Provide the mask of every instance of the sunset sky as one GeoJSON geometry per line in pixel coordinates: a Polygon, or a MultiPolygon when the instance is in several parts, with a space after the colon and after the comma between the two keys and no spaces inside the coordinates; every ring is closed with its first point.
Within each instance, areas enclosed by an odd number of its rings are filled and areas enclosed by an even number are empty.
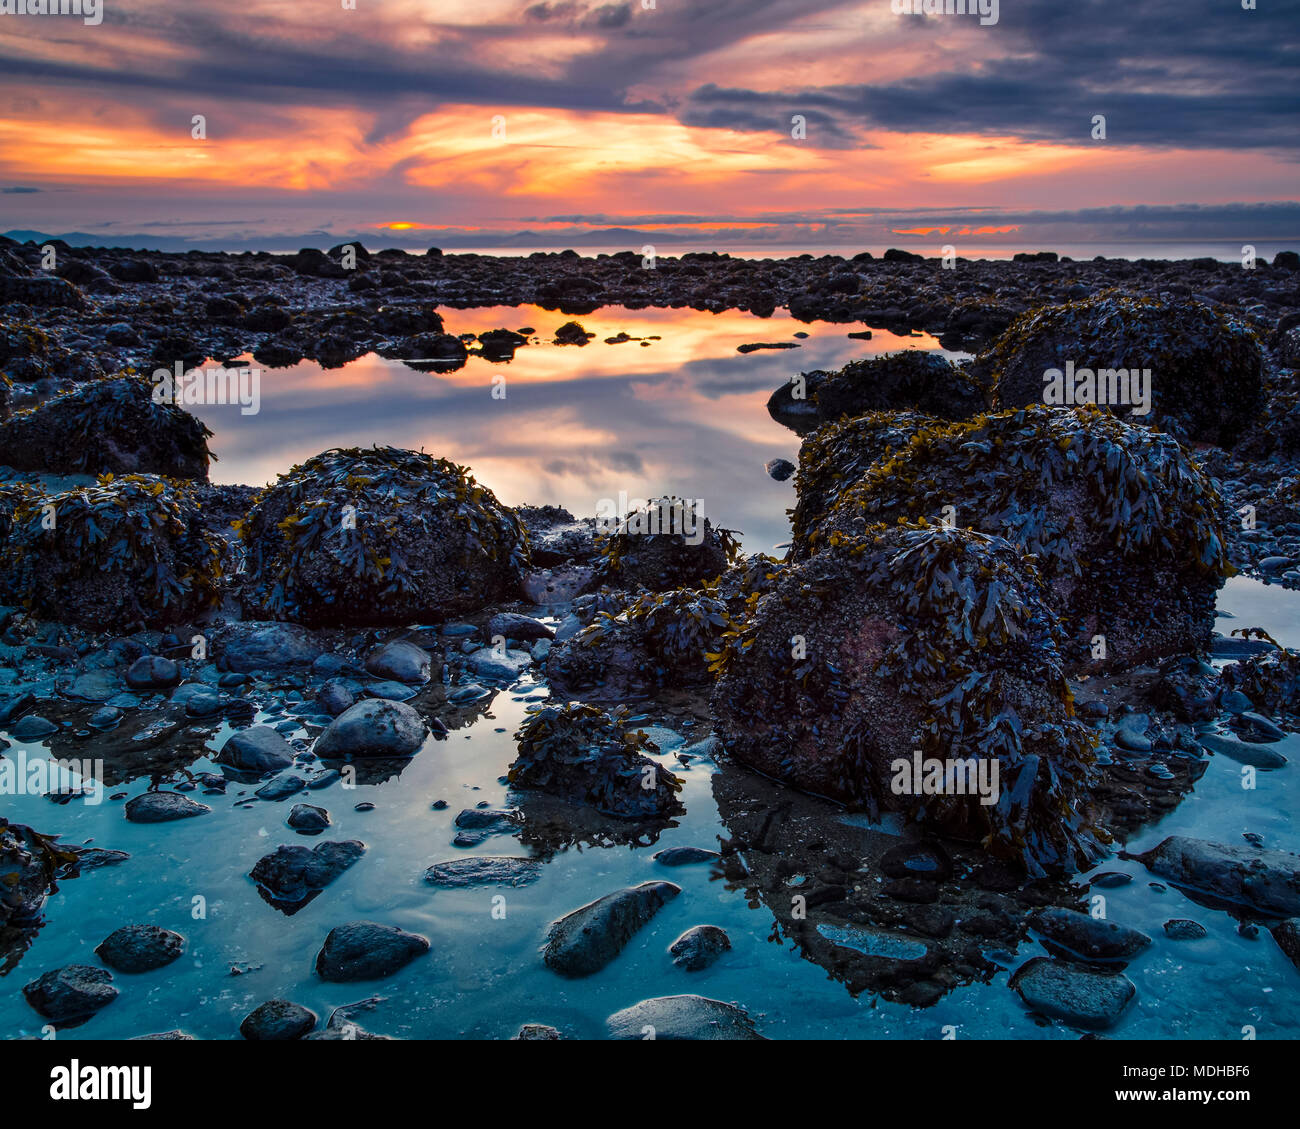
{"type": "Polygon", "coordinates": [[[982,27],[978,15],[895,15],[889,0],[629,0],[611,3],[435,0],[307,0],[104,0],[100,25],[72,16],[0,14],[0,229],[147,236],[161,245],[298,246],[324,235],[399,238],[409,245],[484,246],[500,241],[560,246],[606,228],[635,229],[623,242],[754,244],[1073,243],[1102,240],[1220,239],[1294,245],[1300,234],[1300,0],[1150,0],[1000,0],[997,24],[982,27]],[[1096,114],[1106,115],[1106,140],[1091,137],[1096,114]],[[192,137],[194,114],[206,118],[206,140],[192,137]],[[806,122],[806,138],[791,137],[795,114],[806,122]]]}

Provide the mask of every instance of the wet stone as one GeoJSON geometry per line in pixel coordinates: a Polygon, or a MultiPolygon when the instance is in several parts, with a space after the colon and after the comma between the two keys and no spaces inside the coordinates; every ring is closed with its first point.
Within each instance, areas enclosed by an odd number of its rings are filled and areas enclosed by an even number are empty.
{"type": "Polygon", "coordinates": [[[24,987],[23,992],[28,1002],[39,1014],[55,1023],[74,1023],[86,1019],[115,999],[119,992],[112,984],[113,975],[104,969],[91,966],[74,964],[44,974],[24,987]]]}
{"type": "Polygon", "coordinates": [[[542,860],[518,857],[498,856],[475,856],[470,858],[456,859],[434,864],[425,871],[424,882],[442,889],[461,889],[484,886],[507,886],[517,888],[530,884],[540,877],[543,865],[542,860]]]}
{"type": "Polygon", "coordinates": [[[695,995],[678,995],[645,1000],[610,1016],[605,1023],[611,1038],[621,1040],[645,1040],[652,1034],[655,1040],[679,1041],[756,1040],[762,1039],[749,1015],[744,1009],[728,1003],[695,995]]]}
{"type": "Polygon", "coordinates": [[[616,891],[567,914],[551,924],[543,957],[546,966],[564,976],[576,978],[591,975],[609,964],[622,950],[634,935],[668,902],[681,893],[680,887],[671,883],[656,881],[616,891]]]}
{"type": "Polygon", "coordinates": [[[125,806],[126,819],[136,823],[159,823],[185,819],[207,814],[213,809],[178,792],[149,792],[128,800],[125,806]]]}
{"type": "Polygon", "coordinates": [[[273,999],[260,1005],[240,1023],[240,1033],[248,1041],[287,1041],[300,1039],[314,1028],[318,1019],[317,1014],[302,1006],[284,999],[273,999]]]}
{"type": "Polygon", "coordinates": [[[323,980],[334,982],[348,982],[384,978],[396,972],[430,949],[430,941],[421,935],[409,933],[397,927],[366,921],[358,921],[336,927],[330,931],[317,957],[316,970],[323,980]]]}
{"type": "Polygon", "coordinates": [[[1021,967],[1011,978],[1010,985],[1031,1009],[1076,1026],[1094,1030],[1104,1030],[1114,1026],[1136,994],[1136,987],[1125,975],[1096,972],[1052,958],[1036,957],[1021,967]]]}
{"type": "Polygon", "coordinates": [[[719,852],[696,847],[683,846],[666,848],[652,856],[653,860],[661,865],[673,867],[707,862],[720,858],[719,852]]]}
{"type": "Polygon", "coordinates": [[[1205,927],[1199,923],[1188,919],[1171,919],[1164,923],[1163,928],[1165,933],[1171,940],[1184,941],[1198,940],[1204,938],[1207,934],[1205,927]]]}
{"type": "Polygon", "coordinates": [[[105,964],[119,972],[140,973],[155,970],[171,963],[183,955],[185,939],[178,933],[150,924],[136,924],[122,927],[111,934],[94,951],[105,964]]]}
{"type": "Polygon", "coordinates": [[[710,966],[732,947],[727,933],[719,927],[711,925],[700,925],[687,930],[669,948],[674,964],[688,972],[699,971],[710,966]]]}

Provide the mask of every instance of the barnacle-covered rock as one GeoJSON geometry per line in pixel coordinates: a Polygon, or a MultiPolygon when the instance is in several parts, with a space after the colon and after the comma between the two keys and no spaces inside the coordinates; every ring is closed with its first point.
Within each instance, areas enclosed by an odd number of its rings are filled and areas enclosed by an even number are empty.
{"type": "Polygon", "coordinates": [[[0,572],[9,595],[40,616],[102,630],[143,624],[159,627],[188,620],[217,603],[222,576],[220,540],[206,529],[189,487],[180,481],[149,475],[101,476],[95,485],[48,495],[28,494],[16,505],[10,539],[0,547],[0,572]]]}
{"type": "Polygon", "coordinates": [[[1092,408],[1062,409],[1039,406],[926,429],[890,457],[876,461],[820,520],[801,506],[793,555],[803,559],[820,548],[833,530],[846,534],[878,522],[944,520],[1008,540],[1033,556],[1051,588],[1050,600],[1069,631],[1064,654],[1069,664],[1122,667],[1165,655],[1207,649],[1213,625],[1215,594],[1228,572],[1218,492],[1175,439],[1092,408]]]}
{"type": "Polygon", "coordinates": [[[206,440],[213,433],[196,417],[176,405],[153,401],[153,385],[146,378],[127,376],[95,381],[16,414],[0,427],[0,463],[19,469],[61,473],[146,473],[186,479],[206,480],[210,455],[206,440]]]}
{"type": "Polygon", "coordinates": [[[1056,642],[1057,622],[1047,605],[1045,587],[1032,564],[1004,540],[967,530],[879,525],[852,539],[835,535],[821,554],[785,570],[723,655],[711,705],[723,743],[730,756],[775,778],[866,810],[897,810],[909,820],[952,837],[980,841],[994,856],[1022,863],[1030,874],[1085,865],[1097,846],[1085,809],[1095,742],[1075,717],[1056,642]],[[943,788],[932,792],[930,761],[942,763],[943,788]],[[909,782],[916,756],[922,758],[922,779],[909,782]]]}
{"type": "MultiPolygon", "coordinates": [[[[995,385],[995,402],[1004,409],[1044,403],[1045,373],[1072,362],[1077,370],[1150,370],[1151,413],[1137,418],[1187,440],[1231,446],[1264,406],[1263,355],[1259,336],[1247,325],[1221,310],[1190,299],[1166,300],[1111,291],[1062,305],[1040,307],[1019,317],[972,368],[978,378],[995,385]]],[[[1127,416],[1131,407],[1115,406],[1114,411],[1127,416]]]]}
{"type": "Polygon", "coordinates": [[[731,530],[716,528],[691,500],[665,496],[613,520],[611,530],[597,533],[597,583],[656,591],[693,586],[718,577],[739,554],[739,545],[731,530]]]}
{"type": "Polygon", "coordinates": [[[248,553],[248,581],[244,601],[261,615],[310,624],[405,623],[439,619],[515,597],[528,559],[527,535],[515,514],[459,465],[421,453],[388,447],[325,451],[293,469],[261,493],[239,529],[248,553]]]}
{"type": "Polygon", "coordinates": [[[880,411],[898,412],[911,410],[946,419],[966,419],[987,407],[983,389],[974,378],[940,354],[919,350],[906,350],[849,362],[843,369],[827,372],[819,370],[791,380],[776,390],[768,400],[768,412],[779,422],[801,433],[844,416],[880,411]]]}
{"type": "Polygon", "coordinates": [[[509,783],[516,788],[538,789],[590,805],[606,815],[632,819],[660,819],[683,810],[677,796],[682,781],[647,756],[645,751],[656,749],[643,732],[627,729],[627,711],[619,709],[609,714],[592,706],[572,703],[562,706],[549,706],[534,712],[514,735],[520,752],[509,770],[509,783]]]}

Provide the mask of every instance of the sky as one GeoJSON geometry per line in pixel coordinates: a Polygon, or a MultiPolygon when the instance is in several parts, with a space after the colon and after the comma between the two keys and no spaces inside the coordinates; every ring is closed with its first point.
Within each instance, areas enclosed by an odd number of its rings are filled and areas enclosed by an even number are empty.
{"type": "Polygon", "coordinates": [[[1220,240],[1292,245],[1300,238],[1300,0],[1004,0],[984,13],[894,11],[904,0],[97,0],[80,16],[9,12],[27,0],[0,0],[0,230],[147,238],[158,246],[295,247],[351,236],[414,247],[618,245],[785,246],[975,245],[1220,240]]]}

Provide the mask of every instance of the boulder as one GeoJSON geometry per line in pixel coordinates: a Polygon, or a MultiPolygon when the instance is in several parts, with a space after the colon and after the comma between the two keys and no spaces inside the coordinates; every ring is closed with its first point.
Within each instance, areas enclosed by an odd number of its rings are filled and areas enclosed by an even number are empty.
{"type": "MultiPolygon", "coordinates": [[[[1264,407],[1264,361],[1261,343],[1255,331],[1231,312],[1192,299],[1137,296],[1118,290],[1112,290],[1062,305],[1042,306],[1019,317],[973,367],[976,377],[994,386],[995,401],[1004,409],[1045,403],[1046,373],[1073,363],[1076,374],[1083,369],[1098,375],[1098,385],[1109,380],[1099,370],[1150,370],[1150,413],[1130,420],[1157,427],[1184,440],[1231,446],[1264,407]]],[[[1111,409],[1127,417],[1132,407],[1112,404],[1111,409]]]]}
{"type": "Polygon", "coordinates": [[[117,998],[118,991],[112,984],[112,974],[103,969],[91,966],[73,964],[47,973],[23,987],[23,993],[28,1002],[40,1015],[56,1024],[75,1024],[85,1020],[117,998]]]}
{"type": "Polygon", "coordinates": [[[115,931],[94,950],[104,963],[117,971],[127,973],[142,973],[163,967],[177,960],[184,952],[185,940],[181,934],[154,925],[138,924],[121,927],[115,931]]]}
{"type": "Polygon", "coordinates": [[[1136,986],[1123,974],[1098,972],[1050,958],[1038,957],[1032,959],[1013,974],[1009,984],[1033,1010],[1076,1026],[1091,1030],[1104,1030],[1114,1026],[1136,994],[1136,986]]]}
{"type": "Polygon", "coordinates": [[[1287,852],[1263,849],[1249,845],[1229,845],[1181,836],[1170,836],[1148,851],[1130,856],[1143,864],[1154,875],[1167,880],[1194,895],[1247,907],[1265,914],[1281,917],[1300,916],[1300,856],[1287,852]]]}
{"type": "Polygon", "coordinates": [[[295,751],[278,731],[267,725],[259,725],[235,732],[227,741],[216,758],[218,763],[243,771],[254,773],[277,772],[294,764],[295,751]]]}
{"type": "Polygon", "coordinates": [[[318,1019],[317,1014],[302,1006],[284,999],[273,999],[260,1005],[240,1023],[240,1033],[248,1041],[288,1041],[300,1039],[314,1029],[318,1019]]]}
{"type": "Polygon", "coordinates": [[[1119,669],[1174,654],[1207,649],[1213,627],[1216,594],[1228,571],[1221,501],[1214,484],[1199,471],[1189,452],[1171,437],[1090,409],[1059,409],[1039,406],[921,430],[906,446],[870,464],[819,514],[818,469],[810,468],[807,479],[813,491],[798,513],[794,559],[806,559],[837,535],[852,535],[875,523],[946,522],[1012,541],[1024,554],[1032,554],[1049,585],[1050,604],[1067,626],[1066,660],[1072,669],[1119,669]]]}
{"type": "Polygon", "coordinates": [[[141,623],[158,628],[189,620],[215,605],[219,596],[221,548],[218,538],[206,530],[193,494],[180,483],[152,476],[134,475],[115,479],[101,478],[96,485],[23,500],[15,508],[12,534],[0,547],[0,573],[8,590],[18,595],[38,615],[99,630],[133,628],[141,623]]]}
{"type": "Polygon", "coordinates": [[[768,400],[768,412],[775,420],[802,433],[823,423],[871,412],[916,412],[951,420],[966,419],[986,409],[985,389],[970,375],[940,354],[918,350],[908,350],[852,361],[839,371],[806,373],[779,387],[768,400]]]}
{"type": "Polygon", "coordinates": [[[245,603],[275,618],[310,624],[399,623],[434,621],[515,596],[528,560],[527,536],[515,515],[459,466],[421,453],[391,448],[328,450],[289,472],[262,493],[239,528],[249,555],[245,603]]]}
{"type": "Polygon", "coordinates": [[[719,577],[739,555],[739,544],[730,530],[717,529],[689,500],[666,496],[621,516],[609,515],[603,532],[598,525],[596,580],[609,586],[657,591],[694,586],[719,577]]]}
{"type": "Polygon", "coordinates": [[[912,822],[957,838],[982,841],[995,856],[1016,862],[1033,874],[1089,864],[1099,850],[1086,805],[1096,738],[1074,716],[1045,586],[1031,564],[1006,540],[964,530],[913,526],[880,526],[830,545],[816,556],[782,572],[739,634],[727,643],[711,702],[719,737],[731,757],[779,780],[869,811],[896,810],[912,822]]]}
{"type": "Polygon", "coordinates": [[[416,754],[423,744],[428,731],[424,721],[414,709],[404,703],[383,699],[366,699],[350,707],[337,717],[317,740],[313,751],[320,758],[371,757],[406,757],[416,754]]]}
{"type": "Polygon", "coordinates": [[[139,376],[97,380],[19,412],[0,425],[0,463],[19,469],[55,473],[130,474],[143,473],[206,481],[210,457],[207,442],[212,433],[196,416],[173,404],[154,401],[152,382],[139,376]]]}

